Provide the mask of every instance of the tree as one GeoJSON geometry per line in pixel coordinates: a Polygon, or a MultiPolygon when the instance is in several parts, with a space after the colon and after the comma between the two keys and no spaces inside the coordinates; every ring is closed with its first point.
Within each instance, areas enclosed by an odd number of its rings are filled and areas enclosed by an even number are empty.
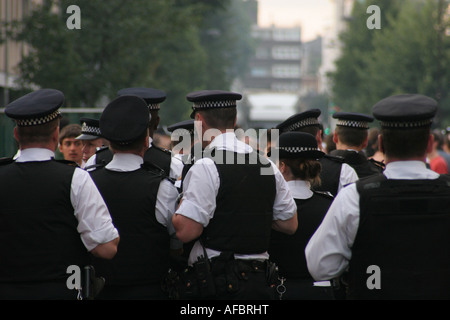
{"type": "Polygon", "coordinates": [[[233,12],[229,10],[230,0],[221,1],[177,0],[107,0],[45,0],[25,20],[15,23],[15,39],[26,42],[32,49],[19,65],[21,84],[24,88],[34,86],[55,88],[65,92],[67,107],[85,107],[104,106],[107,100],[114,98],[118,90],[125,87],[140,86],[159,88],[167,93],[167,99],[161,110],[163,123],[167,124],[185,119],[189,112],[190,106],[184,97],[188,92],[213,85],[227,90],[233,76],[237,74],[229,71],[241,68],[235,66],[237,53],[242,42],[234,40],[245,39],[245,29],[236,25],[230,36],[222,37],[216,42],[205,41],[203,28],[212,25],[206,21],[217,13],[221,18],[217,22],[224,26],[222,35],[228,34],[233,12]],[[70,30],[66,25],[66,21],[70,16],[65,9],[75,3],[81,10],[81,29],[70,30]]]}

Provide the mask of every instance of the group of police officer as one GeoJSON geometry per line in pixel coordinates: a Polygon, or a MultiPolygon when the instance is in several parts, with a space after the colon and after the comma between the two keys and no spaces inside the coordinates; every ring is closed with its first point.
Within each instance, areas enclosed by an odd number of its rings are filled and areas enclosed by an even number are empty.
{"type": "Polygon", "coordinates": [[[403,94],[385,98],[373,106],[373,116],[344,112],[336,113],[335,151],[326,155],[321,148],[320,110],[310,110],[292,116],[276,126],[281,134],[266,156],[235,136],[237,101],[243,97],[238,93],[219,90],[192,91],[186,98],[192,105],[191,120],[173,125],[170,130],[185,129],[192,141],[195,121],[197,138],[213,130],[207,139],[197,139],[192,148],[202,152],[177,156],[152,144],[152,136],[159,123],[158,110],[166,97],[163,91],[150,88],[128,88],[119,91],[117,97],[106,106],[99,120],[83,119],[83,133],[79,139],[103,139],[101,148],[90,158],[83,169],[66,161],[55,161],[54,152],[58,143],[60,108],[64,102],[64,93],[53,89],[41,89],[21,97],[7,106],[4,112],[17,123],[13,133],[20,146],[20,155],[15,159],[2,159],[0,165],[0,198],[3,204],[0,214],[1,259],[0,266],[0,299],[232,299],[236,300],[309,299],[446,299],[450,297],[449,223],[450,179],[426,169],[425,158],[434,141],[429,131],[438,108],[435,100],[418,94],[403,94]],[[375,117],[381,123],[379,145],[385,156],[385,163],[368,160],[363,151],[367,144],[367,132],[375,117]],[[79,266],[88,271],[83,289],[69,290],[67,280],[68,266],[79,266]],[[368,285],[368,270],[377,270],[375,285],[368,285]]]}

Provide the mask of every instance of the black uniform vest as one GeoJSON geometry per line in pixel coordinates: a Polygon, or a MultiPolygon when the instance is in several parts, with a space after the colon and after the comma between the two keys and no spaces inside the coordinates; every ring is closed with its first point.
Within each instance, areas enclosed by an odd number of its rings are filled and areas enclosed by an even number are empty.
{"type": "Polygon", "coordinates": [[[382,165],[377,162],[372,161],[368,160],[366,156],[362,152],[358,152],[346,150],[333,150],[330,154],[334,156],[339,156],[343,158],[345,162],[353,168],[356,172],[359,178],[361,178],[372,175],[381,173],[384,169],[382,165]]]}
{"type": "Polygon", "coordinates": [[[308,199],[294,199],[297,205],[298,229],[294,235],[289,235],[273,230],[270,243],[269,255],[271,260],[276,263],[279,268],[280,275],[287,278],[312,279],[307,268],[306,260],[304,252],[305,248],[311,237],[321,223],[327,211],[333,200],[331,195],[320,192],[314,192],[313,196],[308,199]]]}
{"type": "Polygon", "coordinates": [[[71,183],[75,168],[59,161],[49,160],[50,161],[20,163],[12,162],[8,164],[0,165],[0,200],[1,204],[0,217],[0,282],[66,281],[68,277],[67,268],[73,264],[82,268],[89,262],[89,255],[81,240],[77,230],[78,222],[74,215],[74,211],[70,199],[71,183]]]}
{"type": "Polygon", "coordinates": [[[273,213],[273,208],[276,192],[275,178],[273,174],[267,175],[261,175],[261,168],[272,170],[271,165],[268,161],[255,153],[245,155],[226,151],[218,151],[214,150],[211,155],[203,155],[214,159],[219,174],[220,185],[216,201],[216,208],[213,218],[203,232],[201,237],[205,247],[221,251],[228,251],[241,254],[253,254],[268,251],[273,213]],[[231,165],[229,161],[216,161],[220,159],[235,159],[231,165]]]}
{"type": "Polygon", "coordinates": [[[105,277],[108,284],[117,285],[128,285],[152,283],[160,281],[167,271],[169,260],[169,237],[167,229],[156,220],[155,213],[155,208],[158,190],[162,177],[149,169],[142,168],[131,172],[116,172],[103,168],[90,172],[109,209],[113,222],[120,234],[120,242],[116,256],[112,260],[94,259],[94,266],[98,275],[105,277]]]}
{"type": "Polygon", "coordinates": [[[360,222],[352,250],[352,256],[349,267],[349,286],[348,297],[352,299],[450,299],[450,177],[442,176],[437,180],[388,180],[382,174],[359,180],[356,184],[360,197],[360,222]],[[381,285],[381,289],[369,289],[367,282],[375,284],[377,279],[381,285]],[[372,271],[367,269],[371,266],[379,267],[379,278],[372,271]]]}
{"type": "Polygon", "coordinates": [[[341,157],[332,156],[328,155],[324,155],[319,161],[322,166],[320,177],[321,181],[321,185],[314,187],[315,190],[320,191],[330,192],[335,197],[338,191],[341,171],[342,165],[344,163],[344,159],[341,157]]]}

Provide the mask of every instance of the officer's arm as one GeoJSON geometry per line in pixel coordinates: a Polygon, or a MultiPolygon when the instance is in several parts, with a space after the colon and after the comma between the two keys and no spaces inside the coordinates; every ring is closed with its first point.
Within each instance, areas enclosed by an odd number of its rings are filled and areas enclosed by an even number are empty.
{"type": "Polygon", "coordinates": [[[176,235],[179,240],[185,243],[189,242],[197,238],[202,234],[203,230],[203,225],[191,219],[180,214],[175,213],[172,218],[172,222],[174,227],[176,231],[176,235]]]}
{"type": "Polygon", "coordinates": [[[295,233],[298,227],[298,223],[297,214],[296,212],[293,217],[289,219],[285,220],[273,220],[272,224],[272,228],[277,231],[291,235],[295,233]]]}
{"type": "Polygon", "coordinates": [[[100,244],[90,251],[95,257],[106,259],[112,259],[116,254],[119,241],[119,237],[117,237],[117,238],[113,240],[106,243],[100,244]]]}

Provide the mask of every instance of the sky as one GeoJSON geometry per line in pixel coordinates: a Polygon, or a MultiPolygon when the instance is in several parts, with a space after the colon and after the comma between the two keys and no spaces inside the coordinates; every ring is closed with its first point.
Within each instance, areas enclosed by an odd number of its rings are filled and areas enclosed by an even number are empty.
{"type": "Polygon", "coordinates": [[[274,25],[280,27],[285,27],[300,26],[302,29],[302,41],[307,41],[315,39],[319,35],[323,35],[324,31],[329,28],[332,17],[333,0],[258,0],[259,11],[258,18],[258,24],[262,26],[267,26],[274,25]]]}

